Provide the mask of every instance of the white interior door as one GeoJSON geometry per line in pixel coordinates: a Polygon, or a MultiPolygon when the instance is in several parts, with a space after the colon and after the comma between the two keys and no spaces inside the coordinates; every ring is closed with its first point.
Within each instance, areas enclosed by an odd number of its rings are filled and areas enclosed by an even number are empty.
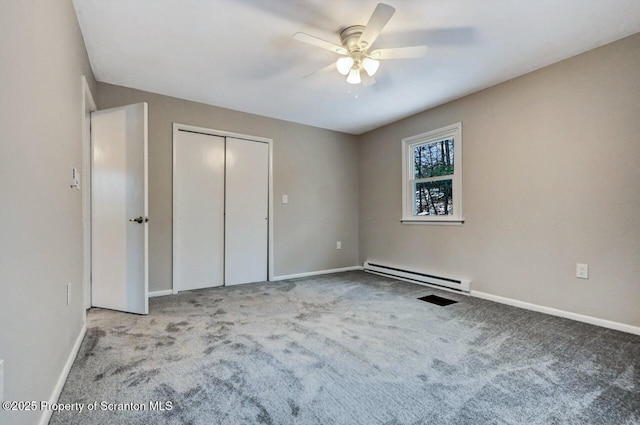
{"type": "Polygon", "coordinates": [[[182,291],[224,285],[224,199],[225,139],[221,137],[179,130],[174,137],[174,199],[173,203],[174,267],[174,288],[182,291]]]}
{"type": "Polygon", "coordinates": [[[131,313],[148,314],[148,250],[147,139],[147,103],[132,105],[95,112],[91,115],[92,167],[92,305],[131,313]]]}
{"type": "Polygon", "coordinates": [[[268,208],[269,148],[267,143],[239,139],[228,137],[226,141],[225,236],[225,285],[233,285],[267,280],[268,240],[268,208]]]}

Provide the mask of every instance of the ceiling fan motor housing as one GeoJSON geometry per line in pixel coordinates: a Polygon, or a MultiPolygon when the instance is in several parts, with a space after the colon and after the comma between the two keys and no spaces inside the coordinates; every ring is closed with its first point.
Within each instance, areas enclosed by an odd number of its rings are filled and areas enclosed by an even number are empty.
{"type": "Polygon", "coordinates": [[[340,33],[340,37],[342,45],[348,51],[348,55],[353,59],[353,64],[352,69],[359,70],[362,68],[362,62],[366,56],[365,52],[368,47],[360,44],[360,39],[365,27],[361,25],[355,25],[343,29],[340,33]]]}
{"type": "Polygon", "coordinates": [[[355,51],[362,51],[366,50],[369,46],[364,46],[360,45],[359,41],[362,34],[365,29],[365,26],[359,25],[353,25],[345,28],[341,30],[340,35],[341,42],[343,47],[344,47],[351,53],[355,51]]]}

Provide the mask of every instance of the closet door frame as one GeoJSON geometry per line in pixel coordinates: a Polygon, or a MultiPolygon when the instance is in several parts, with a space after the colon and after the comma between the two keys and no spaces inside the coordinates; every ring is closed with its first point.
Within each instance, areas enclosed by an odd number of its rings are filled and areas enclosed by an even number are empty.
{"type": "Polygon", "coordinates": [[[176,164],[176,145],[177,135],[179,131],[186,131],[221,137],[241,139],[268,144],[268,236],[267,259],[267,274],[269,282],[273,280],[274,262],[273,213],[273,139],[242,134],[173,122],[172,147],[172,253],[172,293],[177,294],[180,289],[176,284],[175,264],[177,259],[177,255],[174,244],[177,228],[175,215],[173,214],[176,209],[176,199],[174,191],[176,184],[176,177],[174,172],[176,164]]]}

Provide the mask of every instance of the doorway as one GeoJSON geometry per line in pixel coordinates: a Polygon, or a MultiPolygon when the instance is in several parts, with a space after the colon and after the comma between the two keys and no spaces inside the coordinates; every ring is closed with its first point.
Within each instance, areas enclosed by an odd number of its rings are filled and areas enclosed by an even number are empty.
{"type": "Polygon", "coordinates": [[[148,190],[147,186],[148,162],[147,147],[148,129],[148,107],[146,103],[131,105],[99,111],[85,76],[81,76],[82,110],[81,124],[82,134],[82,166],[80,176],[77,176],[82,195],[83,263],[82,281],[84,310],[94,307],[101,307],[139,314],[148,314],[148,190]],[[127,217],[133,214],[143,214],[136,218],[127,217]]]}
{"type": "Polygon", "coordinates": [[[81,177],[83,181],[81,185],[82,197],[83,239],[83,301],[85,310],[91,308],[91,164],[91,113],[97,110],[97,106],[85,76],[81,76],[82,94],[82,166],[81,177]]]}

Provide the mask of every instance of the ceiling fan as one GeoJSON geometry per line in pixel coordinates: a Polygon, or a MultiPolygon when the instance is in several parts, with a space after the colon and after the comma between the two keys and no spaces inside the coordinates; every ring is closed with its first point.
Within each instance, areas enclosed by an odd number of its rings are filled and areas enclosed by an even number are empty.
{"type": "Polygon", "coordinates": [[[349,26],[341,30],[340,34],[341,46],[302,32],[295,33],[293,39],[303,42],[334,52],[342,56],[336,63],[328,66],[322,70],[327,70],[336,67],[339,73],[347,76],[348,84],[360,84],[362,80],[361,72],[364,71],[369,77],[373,77],[380,65],[380,60],[412,58],[419,58],[426,54],[427,46],[417,46],[369,50],[395,12],[395,8],[380,2],[376,7],[366,26],[358,25],[349,26]]]}

